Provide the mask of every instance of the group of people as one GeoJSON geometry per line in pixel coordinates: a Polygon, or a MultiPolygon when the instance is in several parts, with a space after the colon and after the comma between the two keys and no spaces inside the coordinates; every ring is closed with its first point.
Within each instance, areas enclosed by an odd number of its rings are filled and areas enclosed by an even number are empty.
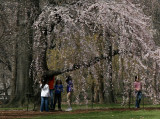
{"type": "MultiPolygon", "coordinates": [[[[41,104],[40,111],[43,112],[44,110],[48,112],[50,106],[50,109],[55,110],[55,107],[58,100],[58,110],[61,111],[62,111],[61,106],[61,93],[63,92],[63,88],[62,81],[60,79],[56,79],[56,82],[54,86],[55,77],[54,76],[49,78],[48,80],[48,78],[44,76],[40,82],[41,94],[41,104]],[[50,98],[50,102],[49,100],[50,98]]],[[[140,104],[142,96],[142,85],[140,81],[137,76],[135,76],[134,89],[135,89],[136,99],[136,105],[135,103],[136,108],[140,108],[140,104]]],[[[67,90],[67,95],[68,109],[65,111],[71,111],[72,109],[71,105],[71,101],[73,90],[73,85],[71,76],[67,76],[66,79],[67,87],[66,92],[67,90]]]]}
{"type": "MultiPolygon", "coordinates": [[[[56,104],[58,101],[58,110],[61,111],[62,111],[61,106],[61,94],[63,91],[63,87],[62,82],[61,80],[57,78],[56,81],[55,85],[54,86],[55,78],[54,76],[51,77],[43,76],[41,82],[40,80],[41,96],[41,104],[40,111],[43,112],[45,110],[47,112],[50,110],[48,109],[55,110],[56,104]]],[[[67,76],[66,79],[67,87],[66,92],[67,90],[67,95],[68,109],[65,110],[67,111],[71,111],[72,109],[71,105],[71,101],[73,90],[73,85],[71,76],[67,76]]]]}

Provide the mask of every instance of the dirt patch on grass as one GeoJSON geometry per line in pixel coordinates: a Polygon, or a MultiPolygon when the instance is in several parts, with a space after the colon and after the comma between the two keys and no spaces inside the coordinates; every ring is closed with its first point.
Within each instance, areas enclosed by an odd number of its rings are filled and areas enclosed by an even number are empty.
{"type": "Polygon", "coordinates": [[[75,110],[70,112],[62,111],[53,111],[47,112],[31,111],[16,111],[18,110],[12,111],[0,111],[0,119],[11,119],[26,118],[31,118],[43,115],[62,114],[76,114],[85,113],[94,112],[109,111],[131,111],[144,110],[142,109],[147,110],[160,110],[160,108],[153,108],[149,107],[151,108],[142,108],[138,109],[132,108],[128,109],[130,108],[116,108],[100,109],[83,109],[75,110]]]}

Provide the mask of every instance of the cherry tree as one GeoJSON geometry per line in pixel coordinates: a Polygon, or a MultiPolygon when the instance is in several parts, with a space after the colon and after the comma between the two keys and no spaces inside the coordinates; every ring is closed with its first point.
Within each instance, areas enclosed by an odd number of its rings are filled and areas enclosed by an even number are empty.
{"type": "MultiPolygon", "coordinates": [[[[34,79],[35,83],[39,81],[44,74],[51,75],[56,75],[75,70],[81,68],[89,66],[95,63],[91,62],[97,58],[98,58],[98,61],[102,59],[108,59],[106,62],[106,79],[105,87],[110,87],[105,89],[106,95],[108,95],[107,90],[109,90],[110,96],[114,96],[112,81],[112,56],[114,56],[113,44],[117,44],[117,48],[115,48],[116,54],[119,54],[119,59],[124,59],[119,62],[119,67],[124,67],[122,72],[119,73],[119,78],[125,71],[125,74],[122,80],[125,86],[123,90],[123,95],[125,96],[131,86],[130,86],[133,81],[134,80],[129,78],[134,76],[132,75],[137,75],[141,72],[142,81],[144,82],[147,80],[145,71],[146,71],[148,66],[144,62],[149,62],[149,58],[146,59],[145,56],[155,50],[155,43],[153,39],[152,19],[144,14],[141,8],[136,6],[128,1],[122,1],[121,3],[111,2],[107,2],[103,0],[86,1],[84,0],[83,1],[79,0],[79,1],[72,3],[74,4],[59,6],[54,6],[50,5],[46,6],[34,24],[35,34],[33,47],[34,51],[34,58],[33,63],[34,73],[34,79]],[[67,43],[71,47],[76,50],[75,40],[79,38],[80,40],[80,46],[83,51],[79,57],[80,61],[78,63],[74,62],[67,63],[67,58],[63,69],[51,70],[48,67],[46,61],[46,54],[48,49],[50,49],[57,39],[61,39],[61,44],[60,48],[63,48],[63,44],[67,43]],[[94,45],[86,44],[86,36],[91,37],[96,33],[103,36],[100,40],[104,42],[105,46],[101,54],[98,54],[94,45]],[[88,64],[89,61],[92,64],[88,64]]],[[[149,94],[149,90],[145,91],[149,94]]],[[[63,57],[63,51],[62,54],[63,57]]]]}

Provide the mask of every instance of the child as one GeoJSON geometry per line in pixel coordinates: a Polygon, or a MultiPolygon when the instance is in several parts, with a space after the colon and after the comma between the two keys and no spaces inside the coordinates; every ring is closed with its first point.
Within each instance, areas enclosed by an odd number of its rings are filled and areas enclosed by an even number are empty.
{"type": "Polygon", "coordinates": [[[47,83],[47,79],[46,81],[44,77],[43,78],[40,82],[41,94],[41,106],[40,111],[43,112],[45,110],[47,113],[49,111],[48,102],[48,97],[50,96],[49,91],[49,87],[47,83]]]}
{"type": "Polygon", "coordinates": [[[136,97],[136,108],[140,108],[140,104],[142,96],[142,91],[141,93],[142,85],[138,78],[136,77],[138,76],[135,76],[134,89],[135,89],[136,97]]]}
{"type": "Polygon", "coordinates": [[[58,100],[58,110],[61,111],[62,111],[61,106],[61,92],[63,92],[63,88],[62,81],[59,79],[57,79],[56,82],[54,89],[55,89],[55,94],[54,98],[55,96],[54,101],[54,105],[53,109],[55,110],[55,108],[57,100],[58,100]]]}
{"type": "Polygon", "coordinates": [[[73,85],[71,76],[68,76],[66,80],[67,86],[67,97],[68,109],[65,111],[72,111],[71,102],[71,100],[73,92],[73,85]]]}

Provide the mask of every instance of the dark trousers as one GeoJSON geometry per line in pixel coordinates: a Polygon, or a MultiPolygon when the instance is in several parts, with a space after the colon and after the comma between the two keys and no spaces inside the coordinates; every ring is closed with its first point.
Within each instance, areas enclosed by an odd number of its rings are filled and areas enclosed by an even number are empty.
{"type": "Polygon", "coordinates": [[[137,91],[136,94],[136,108],[140,108],[140,104],[142,96],[142,92],[141,91],[137,91]]]}
{"type": "Polygon", "coordinates": [[[54,89],[50,89],[50,98],[49,102],[50,108],[53,108],[54,104],[53,103],[54,93],[54,89]]]}
{"type": "Polygon", "coordinates": [[[54,110],[57,102],[58,99],[58,109],[61,109],[61,92],[60,94],[56,94],[55,92],[54,101],[54,110]]]}

